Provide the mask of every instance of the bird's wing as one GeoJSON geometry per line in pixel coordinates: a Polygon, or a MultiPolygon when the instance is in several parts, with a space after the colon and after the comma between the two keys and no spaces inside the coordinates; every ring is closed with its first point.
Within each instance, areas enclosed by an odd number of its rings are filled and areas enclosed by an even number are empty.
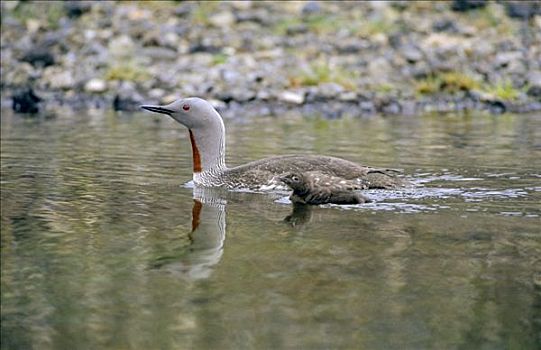
{"type": "Polygon", "coordinates": [[[320,189],[314,190],[308,193],[305,197],[305,201],[307,204],[311,204],[316,205],[320,204],[331,203],[330,202],[332,195],[331,191],[327,188],[324,188],[320,189]]]}

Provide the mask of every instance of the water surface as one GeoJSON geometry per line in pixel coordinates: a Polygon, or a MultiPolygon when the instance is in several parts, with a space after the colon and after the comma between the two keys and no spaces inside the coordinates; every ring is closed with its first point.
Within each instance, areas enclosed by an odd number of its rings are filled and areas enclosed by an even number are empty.
{"type": "Polygon", "coordinates": [[[285,193],[265,194],[201,190],[185,184],[191,177],[191,153],[186,130],[167,118],[148,114],[118,114],[93,112],[83,115],[26,118],[3,111],[1,121],[1,324],[2,349],[268,349],[364,348],[369,349],[535,349],[540,342],[541,240],[541,115],[465,116],[433,116],[328,120],[295,116],[271,118],[244,116],[226,121],[228,164],[234,165],[273,154],[318,153],[339,156],[368,165],[402,168],[418,186],[398,191],[369,191],[365,194],[376,201],[368,205],[292,208],[285,193]]]}

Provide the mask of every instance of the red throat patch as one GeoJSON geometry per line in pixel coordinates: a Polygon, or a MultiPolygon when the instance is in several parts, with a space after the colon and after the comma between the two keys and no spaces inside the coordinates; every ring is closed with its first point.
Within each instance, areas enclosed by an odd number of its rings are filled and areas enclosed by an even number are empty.
{"type": "Polygon", "coordinates": [[[198,200],[194,200],[194,202],[192,210],[192,231],[190,232],[194,232],[198,227],[200,222],[200,216],[202,208],[202,203],[198,200]]]}
{"type": "Polygon", "coordinates": [[[190,139],[192,147],[193,165],[193,172],[195,172],[199,173],[202,171],[200,154],[198,148],[196,144],[195,138],[191,129],[189,131],[190,139]]]}

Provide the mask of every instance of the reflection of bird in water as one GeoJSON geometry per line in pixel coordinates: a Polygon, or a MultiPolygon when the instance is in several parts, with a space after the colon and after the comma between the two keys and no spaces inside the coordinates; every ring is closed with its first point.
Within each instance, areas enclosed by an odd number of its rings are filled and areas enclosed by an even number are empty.
{"type": "Polygon", "coordinates": [[[330,176],[317,171],[309,171],[311,172],[298,173],[294,172],[281,177],[281,180],[293,190],[290,200],[294,203],[298,203],[316,205],[329,203],[338,204],[359,204],[371,201],[369,199],[354,191],[368,188],[367,183],[359,179],[355,180],[346,180],[340,177],[330,176]]]}
{"type": "Polygon", "coordinates": [[[192,213],[191,231],[187,236],[189,242],[181,247],[175,247],[175,253],[171,255],[162,256],[155,260],[151,267],[156,268],[164,268],[184,278],[194,280],[208,278],[211,274],[216,264],[218,264],[222,257],[226,231],[225,212],[225,201],[215,197],[199,197],[200,193],[194,189],[194,195],[192,213]]]}
{"type": "Polygon", "coordinates": [[[302,203],[294,202],[292,211],[289,215],[285,217],[283,221],[289,224],[293,227],[299,227],[311,221],[312,215],[312,207],[308,205],[302,203]]]}
{"type": "Polygon", "coordinates": [[[279,178],[289,172],[295,172],[318,171],[329,176],[335,176],[347,180],[362,180],[369,188],[393,188],[405,185],[405,181],[397,177],[397,171],[390,169],[379,169],[363,166],[340,158],[318,155],[289,155],[269,157],[232,168],[227,167],[225,163],[225,141],[226,137],[224,124],[222,118],[209,102],[199,98],[184,98],[164,106],[145,105],[141,108],[154,112],[168,115],[189,129],[190,140],[192,145],[193,165],[193,180],[195,185],[207,187],[221,187],[229,189],[240,188],[247,188],[257,190],[271,190],[284,187],[279,178]]]}

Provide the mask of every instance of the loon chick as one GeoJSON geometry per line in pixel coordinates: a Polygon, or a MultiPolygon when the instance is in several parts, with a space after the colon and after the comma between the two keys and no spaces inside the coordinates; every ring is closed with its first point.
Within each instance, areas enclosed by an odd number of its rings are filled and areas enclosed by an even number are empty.
{"type": "Polygon", "coordinates": [[[196,97],[192,97],[177,100],[167,105],[162,106],[154,105],[144,105],[140,107],[149,111],[168,115],[181,124],[188,128],[192,148],[193,164],[193,181],[195,185],[206,187],[222,187],[230,189],[243,188],[258,190],[268,190],[285,188],[280,178],[289,172],[303,172],[317,170],[323,174],[349,180],[361,181],[371,188],[394,188],[405,185],[407,182],[395,176],[398,171],[391,169],[380,169],[362,166],[346,160],[329,156],[309,155],[287,155],[270,157],[231,168],[227,167],[225,163],[225,128],[222,118],[208,101],[196,97]]]}
{"type": "Polygon", "coordinates": [[[317,171],[311,171],[303,173],[289,173],[280,179],[294,191],[289,198],[294,204],[298,203],[314,205],[325,204],[329,203],[336,204],[358,204],[371,202],[371,200],[353,191],[367,188],[367,184],[360,180],[347,180],[334,176],[330,176],[317,171]]]}

